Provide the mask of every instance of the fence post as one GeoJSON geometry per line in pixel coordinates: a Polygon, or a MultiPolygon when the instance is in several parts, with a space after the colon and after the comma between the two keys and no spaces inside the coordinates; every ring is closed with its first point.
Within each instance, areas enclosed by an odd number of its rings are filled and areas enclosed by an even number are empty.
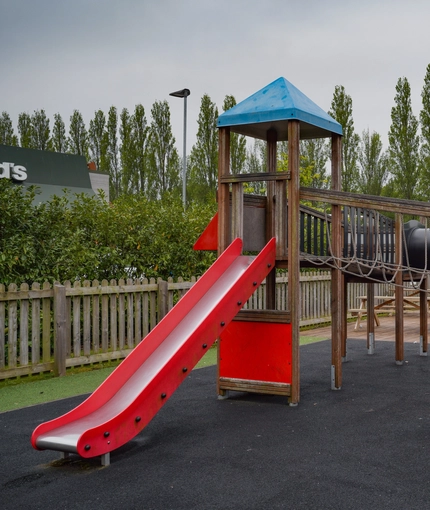
{"type": "Polygon", "coordinates": [[[158,284],[158,322],[167,314],[168,310],[168,282],[163,280],[160,277],[157,282],[158,284]]]}
{"type": "Polygon", "coordinates": [[[66,291],[65,286],[58,284],[54,284],[53,292],[54,300],[54,374],[57,376],[64,376],[66,373],[66,291]]]}

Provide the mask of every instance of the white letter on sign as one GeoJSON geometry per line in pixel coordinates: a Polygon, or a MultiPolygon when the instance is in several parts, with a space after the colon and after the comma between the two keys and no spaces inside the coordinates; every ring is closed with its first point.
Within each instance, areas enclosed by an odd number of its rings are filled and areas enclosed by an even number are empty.
{"type": "Polygon", "coordinates": [[[3,162],[4,163],[0,164],[0,178],[10,178],[10,170],[12,165],[13,167],[13,163],[3,162]]]}
{"type": "Polygon", "coordinates": [[[20,165],[14,165],[12,169],[12,178],[18,181],[23,181],[27,179],[27,171],[25,167],[20,165]]]}

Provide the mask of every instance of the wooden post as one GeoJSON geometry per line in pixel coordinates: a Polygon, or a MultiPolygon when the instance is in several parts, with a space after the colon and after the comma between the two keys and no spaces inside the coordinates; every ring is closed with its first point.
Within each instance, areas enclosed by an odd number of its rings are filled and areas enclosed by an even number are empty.
{"type": "MultiPolygon", "coordinates": [[[[332,321],[332,363],[331,386],[332,390],[341,389],[342,381],[342,336],[343,294],[344,286],[342,283],[342,270],[337,268],[331,270],[332,274],[332,294],[331,299],[332,321]]],[[[342,244],[341,210],[339,205],[332,205],[332,226],[331,241],[332,255],[335,259],[336,264],[340,263],[342,244]]],[[[341,190],[341,135],[332,134],[332,190],[341,190]]]]}
{"type": "Polygon", "coordinates": [[[240,183],[232,183],[232,224],[231,233],[232,240],[236,238],[241,238],[243,241],[244,215],[243,188],[243,183],[239,182],[240,183]]]}
{"type": "Polygon", "coordinates": [[[428,285],[427,276],[425,276],[421,282],[420,291],[420,356],[427,356],[428,348],[428,308],[427,289],[428,285]]]}
{"type": "MultiPolygon", "coordinates": [[[[273,237],[276,237],[276,222],[277,216],[276,212],[278,205],[276,202],[276,185],[275,181],[267,181],[267,196],[266,219],[266,243],[273,237]]],[[[277,168],[277,134],[276,130],[272,129],[267,131],[267,171],[270,173],[276,174],[277,168]]],[[[266,308],[274,310],[276,307],[276,270],[275,266],[266,278],[266,308]]],[[[278,242],[275,249],[278,250],[278,242]]]]}
{"type": "Polygon", "coordinates": [[[374,340],[375,328],[374,314],[375,310],[374,305],[375,305],[374,300],[374,283],[368,283],[367,286],[367,344],[368,354],[374,354],[375,338],[374,340]]]}
{"type": "Polygon", "coordinates": [[[160,277],[157,282],[158,286],[158,323],[168,312],[168,282],[163,280],[160,277]]]}
{"type": "Polygon", "coordinates": [[[341,336],[341,355],[342,361],[348,361],[347,352],[347,326],[348,294],[348,283],[347,279],[343,273],[341,275],[341,283],[343,291],[343,307],[341,331],[342,331],[341,336]]]}
{"type": "Polygon", "coordinates": [[[64,286],[56,283],[53,288],[54,304],[54,374],[57,376],[64,376],[66,373],[66,294],[64,286]]]}
{"type": "MultiPolygon", "coordinates": [[[[230,175],[230,127],[219,128],[218,168],[218,257],[227,248],[230,242],[230,231],[231,225],[229,195],[229,184],[221,184],[221,177],[230,175]]],[[[220,344],[218,341],[217,346],[217,394],[221,397],[226,396],[226,390],[220,389],[219,373],[220,361],[220,344]]]]}
{"type": "MultiPolygon", "coordinates": [[[[42,300],[42,362],[51,362],[51,301],[50,297],[43,297],[42,300]]],[[[52,288],[49,282],[43,282],[43,290],[48,290],[52,288]]]]}
{"type": "Polygon", "coordinates": [[[222,184],[220,179],[224,176],[228,176],[230,172],[230,127],[219,128],[219,148],[218,171],[218,257],[227,248],[230,242],[230,215],[229,192],[229,184],[222,184]]]}
{"type": "Polygon", "coordinates": [[[292,342],[292,378],[291,393],[289,401],[293,405],[298,403],[300,399],[300,350],[299,346],[300,338],[299,334],[300,312],[301,307],[300,298],[300,215],[299,211],[300,201],[300,196],[299,170],[300,166],[299,157],[300,125],[299,121],[293,120],[288,121],[288,165],[291,178],[288,182],[288,275],[289,282],[288,285],[288,297],[291,320],[292,342]]]}
{"type": "Polygon", "coordinates": [[[401,269],[403,253],[402,246],[402,234],[403,230],[402,219],[402,214],[396,212],[395,217],[395,263],[398,270],[395,277],[395,352],[396,364],[401,365],[403,364],[404,356],[404,332],[403,287],[403,275],[401,269]]]}

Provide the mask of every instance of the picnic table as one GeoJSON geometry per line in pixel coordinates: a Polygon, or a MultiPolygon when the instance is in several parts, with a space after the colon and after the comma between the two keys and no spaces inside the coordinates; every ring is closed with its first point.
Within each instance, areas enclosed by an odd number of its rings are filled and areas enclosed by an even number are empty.
{"type": "MultiPolygon", "coordinates": [[[[395,298],[393,294],[392,296],[375,296],[374,314],[376,326],[380,326],[380,320],[379,322],[378,312],[389,311],[393,312],[395,309],[395,298]]],[[[403,297],[403,304],[404,310],[415,310],[419,311],[420,305],[419,289],[409,294],[405,294],[403,297]]],[[[353,316],[357,316],[356,322],[354,328],[356,330],[361,327],[361,319],[363,315],[367,315],[367,296],[359,296],[360,304],[359,308],[351,309],[349,311],[353,316]]],[[[430,297],[427,297],[427,303],[430,304],[430,297]]]]}

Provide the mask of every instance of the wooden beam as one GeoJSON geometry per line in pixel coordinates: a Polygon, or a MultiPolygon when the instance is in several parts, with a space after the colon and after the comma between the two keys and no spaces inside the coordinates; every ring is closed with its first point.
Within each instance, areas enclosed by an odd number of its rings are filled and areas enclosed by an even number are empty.
{"type": "MultiPolygon", "coordinates": [[[[283,180],[275,181],[275,199],[276,203],[275,208],[275,218],[276,254],[277,259],[287,256],[287,216],[288,212],[287,199],[287,181],[283,180]]],[[[297,203],[295,207],[300,207],[298,195],[298,190],[297,192],[297,203]]],[[[299,212],[297,212],[297,221],[299,221],[299,212]]],[[[298,231],[300,237],[300,230],[299,232],[298,231]]]]}
{"type": "Polygon", "coordinates": [[[337,205],[373,209],[380,211],[391,212],[397,212],[405,214],[424,216],[430,216],[430,202],[422,202],[388,197],[365,195],[340,191],[335,189],[327,190],[312,188],[300,187],[300,198],[304,200],[324,202],[337,205]]]}
{"type": "Polygon", "coordinates": [[[428,348],[428,308],[427,297],[428,281],[428,277],[424,275],[420,288],[420,355],[427,356],[428,348]]]}
{"type": "Polygon", "coordinates": [[[53,290],[54,294],[54,376],[66,376],[66,297],[65,286],[58,284],[54,284],[53,290]]]}
{"type": "Polygon", "coordinates": [[[239,238],[243,240],[244,224],[244,212],[243,189],[243,183],[234,183],[232,186],[232,230],[231,228],[232,235],[232,239],[239,238]]]}
{"type": "Polygon", "coordinates": [[[41,373],[46,372],[54,371],[55,366],[55,362],[48,362],[46,363],[42,363],[32,364],[25,366],[21,366],[0,371],[0,381],[3,380],[18,377],[20,377],[32,374],[33,375],[41,373]]]}
{"type": "Polygon", "coordinates": [[[230,127],[219,128],[219,145],[218,168],[218,257],[227,248],[230,242],[230,227],[229,184],[221,184],[221,178],[230,174],[230,127]]]}
{"type": "Polygon", "coordinates": [[[375,303],[374,296],[375,296],[373,283],[367,283],[367,348],[369,354],[374,354],[374,347],[375,337],[374,339],[375,331],[375,322],[374,311],[375,303]]]}
{"type": "Polygon", "coordinates": [[[288,169],[292,178],[288,181],[288,237],[287,241],[288,263],[288,276],[289,280],[288,289],[288,300],[291,317],[292,347],[292,375],[291,394],[289,400],[290,404],[296,405],[300,400],[300,350],[299,346],[300,338],[300,312],[301,308],[300,299],[300,213],[299,215],[300,201],[299,193],[300,185],[299,177],[300,165],[300,122],[292,119],[288,122],[288,169]]]}
{"type": "MultiPolygon", "coordinates": [[[[331,386],[334,390],[340,389],[342,384],[342,340],[343,294],[342,271],[336,268],[332,270],[332,294],[331,299],[332,321],[332,363],[331,386]]],[[[339,261],[342,254],[342,227],[341,223],[342,219],[340,205],[334,204],[332,207],[332,226],[331,239],[332,255],[339,261]]],[[[332,175],[331,180],[333,190],[330,190],[330,194],[341,189],[341,135],[332,135],[332,175]]]]}
{"type": "MultiPolygon", "coordinates": [[[[271,180],[267,182],[267,193],[266,216],[266,240],[267,242],[276,235],[275,228],[275,204],[276,200],[275,195],[275,180],[271,180]]],[[[277,168],[277,134],[275,130],[269,130],[267,133],[267,161],[268,175],[275,175],[277,168]]]]}
{"type": "MultiPolygon", "coordinates": [[[[266,218],[266,243],[273,237],[276,237],[276,212],[275,181],[267,181],[267,195],[266,218]]],[[[267,168],[269,174],[276,174],[277,166],[277,131],[272,129],[267,132],[267,168]]],[[[266,309],[276,309],[276,268],[273,268],[266,278],[266,309]]]]}
{"type": "Polygon", "coordinates": [[[288,396],[290,395],[290,385],[285,383],[281,383],[247,380],[222,377],[220,379],[220,385],[223,391],[229,390],[241,392],[248,392],[273,395],[288,396]]]}
{"type": "Polygon", "coordinates": [[[342,273],[341,278],[341,283],[343,291],[343,301],[342,308],[343,312],[342,315],[341,332],[342,330],[341,337],[341,355],[342,361],[347,361],[347,328],[348,322],[347,324],[348,300],[348,294],[347,290],[348,282],[346,277],[344,273],[342,273]]]}
{"type": "Polygon", "coordinates": [[[158,306],[158,320],[161,320],[168,312],[168,282],[163,280],[159,277],[158,282],[158,294],[157,298],[158,306]]]}
{"type": "Polygon", "coordinates": [[[289,172],[277,172],[276,174],[264,172],[259,173],[239,174],[221,177],[221,182],[224,183],[246,182],[265,181],[272,181],[289,180],[291,176],[289,172]]]}
{"type": "MultiPolygon", "coordinates": [[[[225,184],[221,182],[221,178],[230,175],[230,127],[219,128],[218,168],[218,257],[226,250],[230,242],[230,226],[231,222],[230,213],[230,195],[229,184],[225,184]]],[[[220,341],[217,344],[217,393],[220,397],[225,396],[226,391],[220,388],[220,375],[219,371],[220,363],[220,341]]]]}
{"type": "Polygon", "coordinates": [[[289,311],[271,310],[260,310],[246,309],[244,310],[240,310],[234,319],[234,321],[256,322],[279,323],[290,323],[291,319],[289,311]]]}
{"type": "Polygon", "coordinates": [[[404,320],[403,297],[403,275],[401,269],[403,255],[402,251],[402,243],[403,219],[401,214],[396,213],[395,218],[395,237],[396,241],[395,246],[395,263],[398,269],[398,270],[395,276],[395,356],[396,364],[403,365],[404,355],[404,320]]]}

